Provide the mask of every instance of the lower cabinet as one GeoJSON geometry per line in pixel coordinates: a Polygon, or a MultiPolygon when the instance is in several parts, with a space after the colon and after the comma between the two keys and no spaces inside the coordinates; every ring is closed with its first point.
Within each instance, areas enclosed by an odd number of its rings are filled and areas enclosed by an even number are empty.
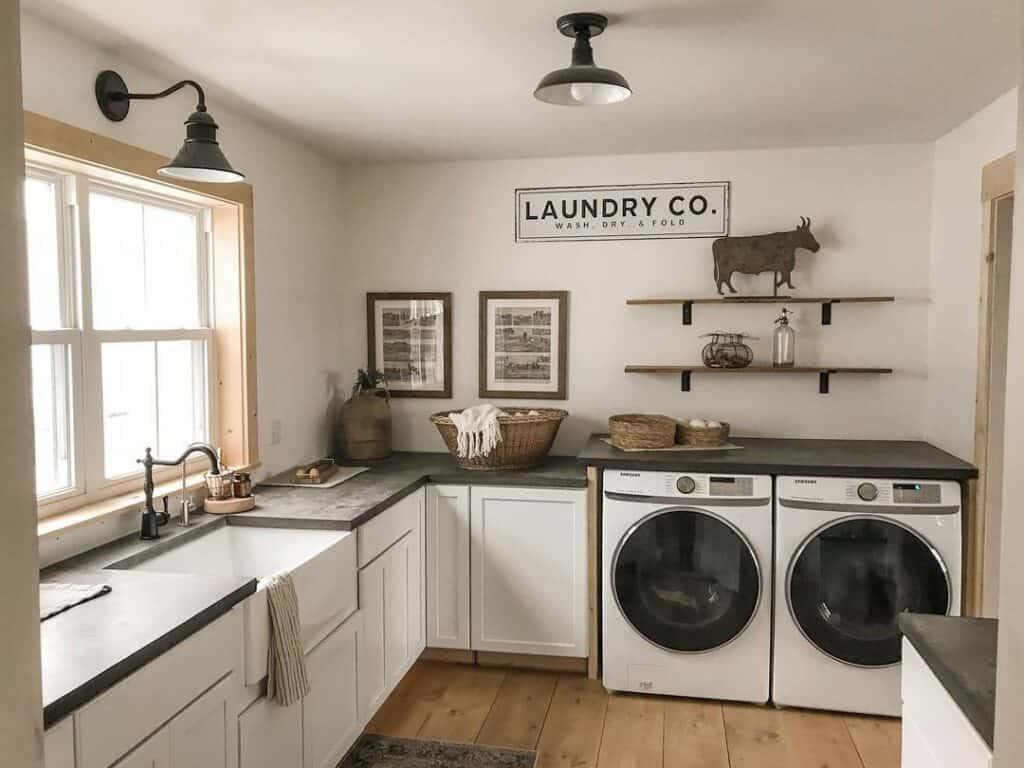
{"type": "Polygon", "coordinates": [[[903,703],[901,768],[991,768],[993,756],[990,749],[908,640],[904,638],[901,665],[903,703]]]}
{"type": "Polygon", "coordinates": [[[169,725],[171,766],[175,768],[192,768],[196,766],[207,768],[236,768],[237,764],[237,719],[232,707],[236,690],[236,676],[232,675],[222,681],[173,719],[169,725]]]}
{"type": "Polygon", "coordinates": [[[571,489],[444,485],[428,487],[426,526],[427,537],[426,574],[428,645],[435,647],[526,654],[584,657],[588,652],[588,608],[586,491],[571,489]]]}
{"type": "Polygon", "coordinates": [[[170,768],[170,738],[168,730],[164,728],[149,738],[118,762],[114,764],[114,768],[170,768]]]}
{"type": "Polygon", "coordinates": [[[235,690],[235,676],[231,675],[210,689],[163,727],[114,764],[118,768],[233,768],[237,765],[235,756],[236,726],[231,707],[235,690]]]}
{"type": "Polygon", "coordinates": [[[426,553],[427,646],[435,648],[470,649],[470,487],[463,485],[437,485],[427,487],[425,528],[426,553]]]}
{"type": "Polygon", "coordinates": [[[302,706],[298,702],[289,707],[284,707],[262,696],[239,716],[238,727],[239,759],[240,768],[303,768],[303,745],[302,706]]]}
{"type": "Polygon", "coordinates": [[[357,691],[359,622],[350,620],[311,651],[307,658],[307,671],[311,684],[311,692],[303,701],[303,763],[305,768],[334,768],[359,736],[361,723],[359,716],[357,691]]]}
{"type": "Polygon", "coordinates": [[[407,514],[406,500],[381,514],[381,526],[403,531],[401,536],[361,569],[359,575],[359,599],[363,622],[359,645],[358,682],[361,720],[368,720],[384,701],[419,656],[425,646],[424,617],[425,600],[423,574],[423,491],[417,494],[417,506],[409,524],[399,527],[392,526],[386,517],[390,513],[407,514]]]}
{"type": "Polygon", "coordinates": [[[69,716],[47,729],[44,735],[44,746],[45,768],[75,768],[74,729],[74,716],[69,716]]]}

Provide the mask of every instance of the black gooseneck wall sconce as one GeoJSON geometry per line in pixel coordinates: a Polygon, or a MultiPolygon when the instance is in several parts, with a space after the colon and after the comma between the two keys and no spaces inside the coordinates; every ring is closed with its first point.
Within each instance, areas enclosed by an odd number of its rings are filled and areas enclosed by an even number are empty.
{"type": "Polygon", "coordinates": [[[570,66],[550,72],[542,78],[533,95],[539,100],[556,105],[575,106],[601,105],[622,102],[633,93],[626,79],[616,71],[599,67],[595,65],[590,39],[604,32],[609,22],[605,16],[595,13],[572,13],[559,18],[556,23],[558,30],[564,35],[575,39],[570,66]]]}
{"type": "Polygon", "coordinates": [[[243,181],[245,177],[231,166],[219,146],[216,136],[218,126],[206,108],[204,91],[199,84],[191,80],[183,80],[158,93],[130,93],[124,80],[117,72],[106,70],[99,73],[95,82],[95,94],[100,111],[110,120],[120,122],[127,117],[131,100],[152,100],[164,98],[187,86],[193,87],[197,92],[198,100],[196,108],[186,121],[186,137],[183,145],[171,162],[157,171],[160,175],[175,179],[195,182],[226,183],[243,181]]]}

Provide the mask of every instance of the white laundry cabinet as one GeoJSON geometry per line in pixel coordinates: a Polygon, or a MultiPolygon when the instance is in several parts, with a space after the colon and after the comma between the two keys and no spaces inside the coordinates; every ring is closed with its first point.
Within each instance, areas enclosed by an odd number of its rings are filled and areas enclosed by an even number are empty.
{"type": "Polygon", "coordinates": [[[426,536],[427,645],[431,647],[527,654],[584,657],[588,654],[586,491],[578,489],[434,485],[427,488],[426,536]]]}

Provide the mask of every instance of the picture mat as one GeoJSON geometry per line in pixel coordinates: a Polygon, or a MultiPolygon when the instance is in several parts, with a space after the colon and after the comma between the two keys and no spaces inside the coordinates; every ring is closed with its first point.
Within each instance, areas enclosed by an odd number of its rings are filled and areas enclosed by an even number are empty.
{"type": "Polygon", "coordinates": [[[486,377],[487,389],[497,391],[549,392],[556,393],[559,387],[559,372],[558,368],[560,335],[559,299],[550,298],[499,298],[487,300],[487,364],[486,377]],[[543,335],[540,331],[547,331],[549,352],[535,351],[510,351],[522,345],[506,342],[499,351],[497,339],[504,329],[511,329],[520,336],[525,333],[531,341],[525,344],[530,346],[543,335]],[[510,375],[498,376],[498,362],[522,366],[510,375]],[[517,314],[520,318],[513,318],[511,326],[505,323],[499,325],[498,316],[503,313],[517,314]],[[540,322],[523,317],[524,313],[538,313],[543,318],[540,322]]]}

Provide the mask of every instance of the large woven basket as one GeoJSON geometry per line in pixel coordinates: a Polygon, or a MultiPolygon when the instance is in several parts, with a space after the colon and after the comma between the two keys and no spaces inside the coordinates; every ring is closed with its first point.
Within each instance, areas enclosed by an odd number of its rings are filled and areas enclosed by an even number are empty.
{"type": "Polygon", "coordinates": [[[568,416],[568,412],[560,409],[516,407],[502,409],[506,415],[498,416],[502,439],[488,456],[471,459],[459,458],[457,446],[457,429],[449,417],[449,411],[431,415],[430,420],[438,429],[448,449],[460,467],[470,470],[490,471],[524,469],[537,466],[542,463],[549,451],[563,419],[568,416]],[[535,411],[536,415],[528,415],[530,411],[535,411]]]}
{"type": "Polygon", "coordinates": [[[610,439],[616,447],[626,449],[654,449],[671,447],[675,442],[677,424],[673,419],[659,415],[637,414],[620,414],[609,417],[610,439]]]}

